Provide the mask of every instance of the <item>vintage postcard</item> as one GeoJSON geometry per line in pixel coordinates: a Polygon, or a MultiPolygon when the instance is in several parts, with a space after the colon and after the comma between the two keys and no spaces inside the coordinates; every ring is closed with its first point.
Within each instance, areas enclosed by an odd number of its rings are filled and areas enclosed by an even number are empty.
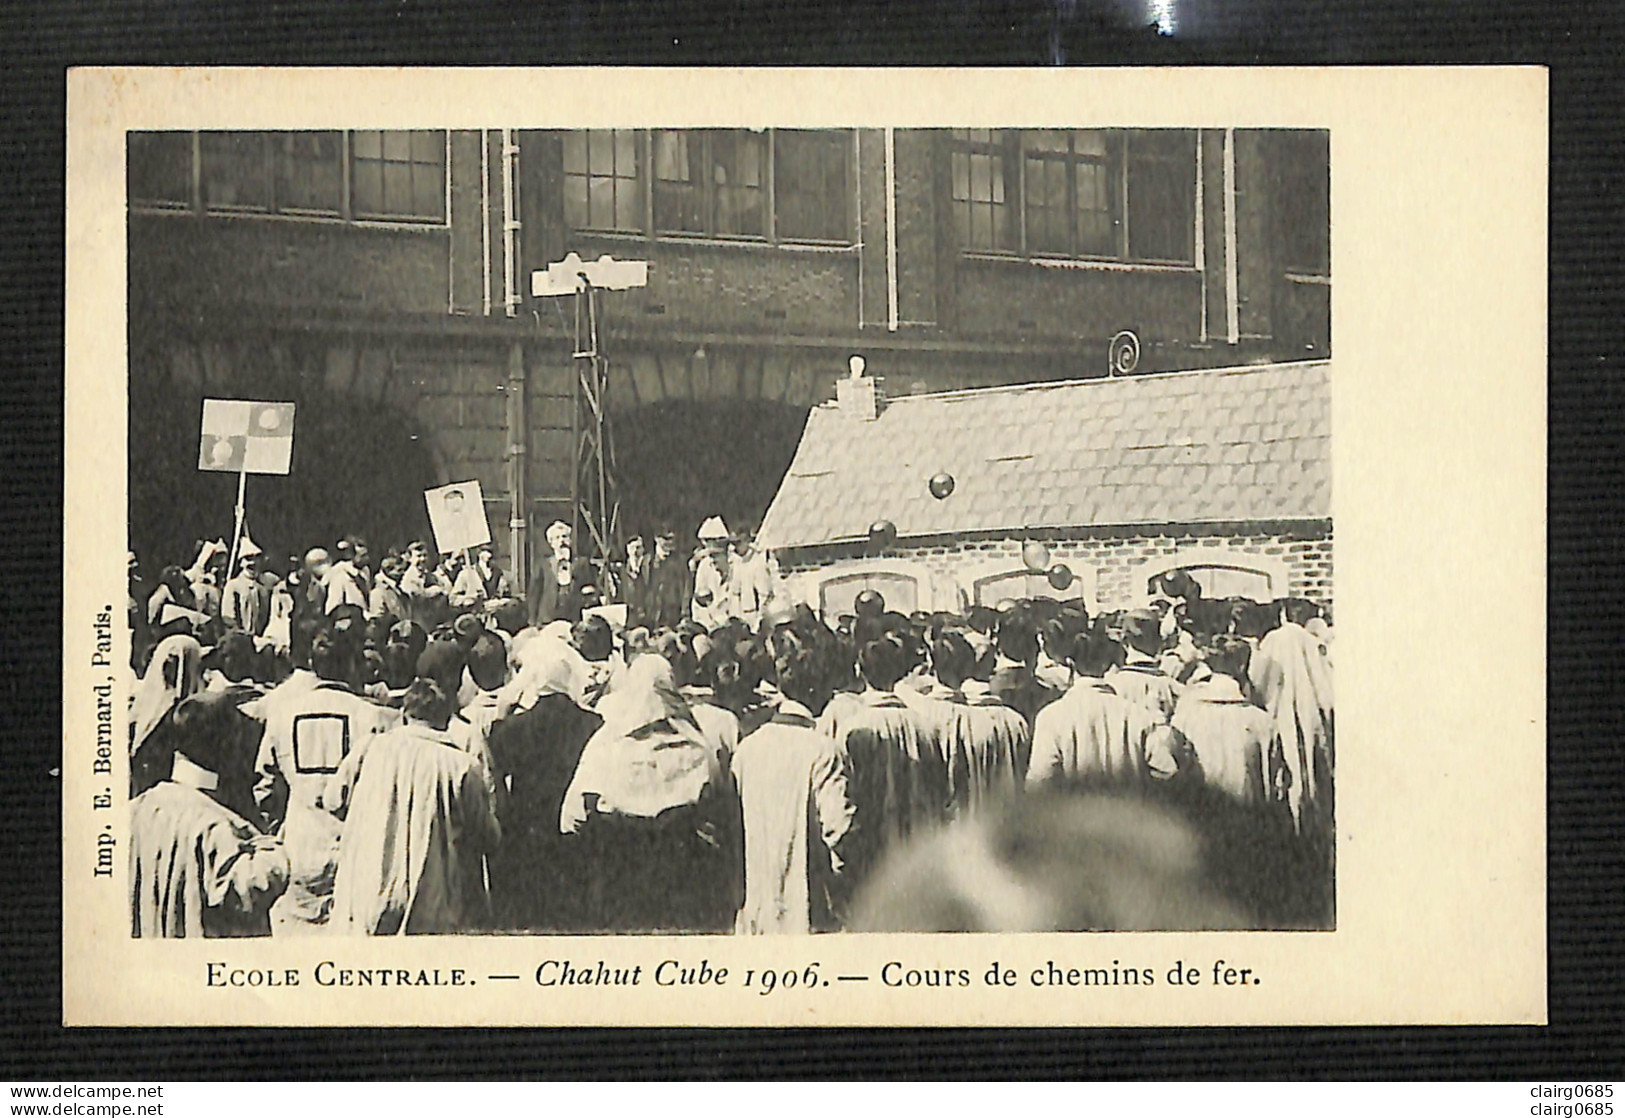
{"type": "Polygon", "coordinates": [[[64,1016],[71,1025],[1003,1025],[1544,1023],[1546,74],[1538,69],[1316,70],[80,70],[69,74],[63,771],[64,1016]]]}

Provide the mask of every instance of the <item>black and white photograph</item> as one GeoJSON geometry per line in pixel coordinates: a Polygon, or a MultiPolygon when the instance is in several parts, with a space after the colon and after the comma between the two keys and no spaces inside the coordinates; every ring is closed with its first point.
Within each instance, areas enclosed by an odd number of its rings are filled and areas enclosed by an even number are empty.
{"type": "Polygon", "coordinates": [[[128,909],[133,937],[502,934],[1333,930],[1336,926],[1330,130],[1246,127],[1026,126],[998,127],[172,130],[127,133],[129,672],[128,909]]]}
{"type": "Polygon", "coordinates": [[[63,832],[65,1018],[88,1025],[1016,1026],[1538,1022],[1544,1019],[1542,76],[1515,71],[259,71],[80,72],[70,90],[67,316],[63,832]]]}

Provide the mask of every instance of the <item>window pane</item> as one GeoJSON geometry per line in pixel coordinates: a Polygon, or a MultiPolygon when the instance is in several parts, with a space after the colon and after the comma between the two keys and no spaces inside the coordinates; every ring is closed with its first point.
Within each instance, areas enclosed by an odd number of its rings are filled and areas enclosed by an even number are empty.
{"type": "Polygon", "coordinates": [[[1108,135],[1102,131],[1074,131],[1072,134],[1074,154],[1103,159],[1109,158],[1108,135]]]}
{"type": "Polygon", "coordinates": [[[614,213],[614,227],[619,230],[636,231],[641,229],[643,225],[640,200],[635,185],[635,180],[622,179],[615,194],[614,213]]]}
{"type": "Polygon", "coordinates": [[[612,132],[601,130],[592,130],[588,136],[589,158],[589,171],[596,175],[608,175],[614,172],[614,137],[612,132]]]}
{"type": "Polygon", "coordinates": [[[985,155],[972,155],[970,159],[971,163],[971,198],[975,201],[988,201],[992,198],[991,177],[991,158],[985,155]]]}
{"type": "Polygon", "coordinates": [[[353,206],[357,214],[377,214],[383,212],[382,164],[375,161],[358,161],[352,174],[353,206]]]}
{"type": "Polygon", "coordinates": [[[774,189],[777,232],[781,239],[849,240],[847,198],[847,156],[850,142],[849,135],[843,132],[810,132],[782,130],[775,133],[774,189]]]}
{"type": "Polygon", "coordinates": [[[1114,169],[1110,164],[1080,163],[1075,166],[1078,240],[1077,254],[1087,256],[1117,256],[1116,227],[1112,202],[1114,169]]]}
{"type": "Polygon", "coordinates": [[[1056,130],[1036,130],[1023,133],[1023,142],[1026,150],[1037,152],[1065,153],[1069,150],[1067,133],[1056,130]]]}
{"type": "Polygon", "coordinates": [[[1128,226],[1130,255],[1137,259],[1186,262],[1191,260],[1194,213],[1194,149],[1190,132],[1133,132],[1129,138],[1128,226]]]}
{"type": "Polygon", "coordinates": [[[382,212],[389,214],[411,214],[412,191],[410,163],[387,163],[383,163],[383,192],[384,202],[382,212]]]}
{"type": "Polygon", "coordinates": [[[588,203],[589,223],[594,228],[607,228],[613,225],[615,180],[610,177],[594,176],[589,181],[589,199],[588,203]]]}
{"type": "Polygon", "coordinates": [[[352,147],[356,158],[376,159],[381,157],[381,132],[375,131],[356,131],[352,133],[352,147]]]}
{"type": "Polygon", "coordinates": [[[970,156],[961,152],[954,152],[951,157],[952,191],[953,198],[957,200],[968,200],[970,196],[969,189],[969,162],[970,156]]]}
{"type": "Polygon", "coordinates": [[[128,194],[132,201],[189,205],[191,200],[192,138],[190,132],[141,133],[132,131],[128,136],[128,194]]]}
{"type": "Polygon", "coordinates": [[[443,162],[445,139],[443,132],[430,130],[419,130],[411,133],[411,159],[415,162],[437,164],[443,162]]]}
{"type": "Polygon", "coordinates": [[[401,131],[387,131],[382,133],[383,155],[384,160],[401,161],[409,161],[411,157],[411,139],[409,133],[401,131]]]}
{"type": "Polygon", "coordinates": [[[201,137],[203,183],[205,203],[211,207],[266,210],[270,207],[270,177],[266,160],[266,133],[203,133],[201,137]]]}
{"type": "Polygon", "coordinates": [[[635,176],[637,163],[636,148],[636,133],[632,130],[618,130],[614,133],[615,141],[615,155],[616,173],[622,177],[635,176]]]}
{"type": "Polygon", "coordinates": [[[276,201],[279,209],[334,214],[340,213],[342,201],[342,135],[338,132],[286,132],[272,135],[276,174],[276,201]]]}
{"type": "Polygon", "coordinates": [[[689,137],[686,132],[668,131],[656,131],[653,136],[655,179],[660,180],[689,182],[691,178],[689,152],[689,137]]]}
{"type": "Polygon", "coordinates": [[[423,164],[417,164],[412,167],[413,193],[410,213],[414,216],[439,220],[444,219],[444,183],[434,172],[433,168],[423,164]]]}
{"type": "Polygon", "coordinates": [[[704,232],[702,206],[703,198],[697,187],[689,184],[658,181],[654,182],[654,204],[657,229],[664,232],[704,232]]]}
{"type": "Polygon", "coordinates": [[[742,131],[719,131],[711,133],[711,170],[713,186],[713,231],[720,235],[765,236],[765,217],[761,194],[762,149],[765,144],[765,135],[742,131]]]}
{"type": "Polygon", "coordinates": [[[564,182],[565,221],[573,228],[584,228],[589,226],[587,179],[582,175],[567,175],[564,182]]]}
{"type": "Polygon", "coordinates": [[[583,174],[587,171],[586,150],[586,136],[578,131],[565,133],[563,143],[563,167],[566,174],[583,174]]]}

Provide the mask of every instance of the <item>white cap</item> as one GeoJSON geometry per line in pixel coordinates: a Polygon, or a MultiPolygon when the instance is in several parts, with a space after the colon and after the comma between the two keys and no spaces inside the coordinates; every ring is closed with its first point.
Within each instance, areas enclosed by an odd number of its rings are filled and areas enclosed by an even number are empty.
{"type": "Polygon", "coordinates": [[[242,537],[239,549],[239,560],[251,556],[257,556],[263,554],[263,549],[253,541],[245,532],[242,537]]]}
{"type": "Polygon", "coordinates": [[[697,535],[700,540],[720,540],[729,538],[729,533],[722,519],[718,516],[712,516],[702,523],[698,531],[697,535]]]}

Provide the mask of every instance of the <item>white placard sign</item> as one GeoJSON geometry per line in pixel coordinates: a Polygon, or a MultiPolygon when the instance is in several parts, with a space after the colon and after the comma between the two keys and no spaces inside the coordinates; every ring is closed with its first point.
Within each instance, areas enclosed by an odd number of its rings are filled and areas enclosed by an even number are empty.
{"type": "Polygon", "coordinates": [[[426,490],[425,498],[437,549],[443,555],[490,542],[492,538],[486,516],[480,485],[477,479],[426,490]]]}

